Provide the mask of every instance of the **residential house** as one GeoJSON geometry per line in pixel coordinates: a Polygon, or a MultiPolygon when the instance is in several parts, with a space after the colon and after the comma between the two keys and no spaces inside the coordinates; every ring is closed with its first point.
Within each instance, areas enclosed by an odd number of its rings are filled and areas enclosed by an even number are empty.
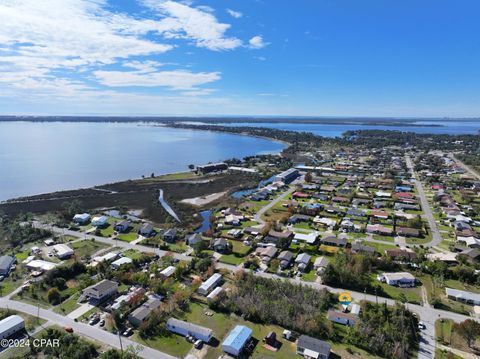
{"type": "Polygon", "coordinates": [[[116,260],[111,263],[111,267],[115,270],[117,270],[124,265],[130,264],[134,262],[133,261],[131,258],[127,257],[120,257],[120,258],[116,260]]]}
{"type": "Polygon", "coordinates": [[[65,244],[57,244],[53,246],[53,249],[57,257],[62,260],[71,257],[73,254],[74,256],[74,250],[67,245],[65,244]]]}
{"type": "Polygon", "coordinates": [[[273,246],[269,246],[262,248],[263,247],[258,247],[255,252],[261,259],[263,263],[268,264],[275,256],[277,252],[277,248],[273,246]]]}
{"type": "Polygon", "coordinates": [[[315,244],[315,243],[317,240],[318,236],[318,232],[310,232],[308,233],[295,233],[294,238],[294,240],[307,243],[308,244],[315,244]]]}
{"type": "Polygon", "coordinates": [[[416,280],[414,276],[410,273],[406,272],[397,272],[393,273],[383,273],[377,276],[377,279],[382,282],[384,282],[392,286],[405,287],[414,287],[416,282],[416,280]]]}
{"type": "Polygon", "coordinates": [[[371,255],[375,254],[375,249],[376,248],[364,245],[363,245],[362,241],[357,240],[352,243],[351,250],[354,253],[362,253],[371,254],[371,255]]]}
{"type": "Polygon", "coordinates": [[[92,218],[91,224],[96,227],[105,227],[108,223],[108,217],[104,216],[96,216],[92,218]]]}
{"type": "Polygon", "coordinates": [[[366,227],[366,231],[367,233],[376,234],[380,235],[389,236],[393,234],[393,229],[379,224],[368,224],[366,227]]]}
{"type": "Polygon", "coordinates": [[[213,242],[212,246],[213,250],[216,252],[221,253],[225,253],[229,251],[230,250],[230,246],[228,242],[225,238],[217,238],[211,241],[213,242]]]}
{"type": "Polygon", "coordinates": [[[222,275],[218,273],[214,273],[214,274],[201,284],[199,288],[198,289],[198,293],[202,295],[206,296],[214,289],[219,285],[222,280],[222,275]]]}
{"type": "Polygon", "coordinates": [[[291,224],[296,224],[302,222],[310,222],[312,218],[310,216],[301,214],[294,214],[288,219],[288,223],[291,224]]]}
{"type": "Polygon", "coordinates": [[[173,318],[169,318],[166,325],[167,330],[180,335],[185,336],[193,336],[196,340],[201,340],[206,343],[209,343],[213,336],[213,332],[211,329],[198,325],[184,321],[173,318]]]}
{"type": "Polygon", "coordinates": [[[118,283],[107,279],[100,281],[100,282],[86,288],[82,292],[82,296],[88,300],[93,303],[98,303],[102,302],[117,293],[118,287],[118,283]]]}
{"type": "Polygon", "coordinates": [[[340,311],[334,310],[328,310],[327,316],[328,320],[332,321],[332,322],[348,326],[354,326],[357,321],[358,321],[359,317],[350,313],[345,313],[340,311]]]}
{"type": "Polygon", "coordinates": [[[329,263],[329,259],[326,257],[324,256],[320,256],[316,258],[314,262],[314,269],[317,274],[319,274],[325,270],[325,269],[329,263]]]}
{"type": "Polygon", "coordinates": [[[301,335],[297,341],[297,348],[296,353],[308,359],[328,359],[330,355],[331,345],[327,342],[305,335],[301,335]]]}
{"type": "Polygon", "coordinates": [[[288,251],[282,251],[278,256],[277,258],[280,262],[280,267],[281,269],[285,269],[289,267],[292,262],[294,256],[292,252],[288,251]]]}
{"type": "Polygon", "coordinates": [[[228,335],[222,343],[222,349],[225,353],[235,356],[233,357],[238,357],[246,345],[252,337],[253,331],[249,328],[245,326],[241,325],[237,325],[228,335]]]}
{"type": "MultiPolygon", "coordinates": [[[[12,337],[16,334],[20,332],[25,332],[25,321],[21,316],[17,315],[10,315],[0,321],[0,340],[3,340],[12,337]]],[[[3,347],[8,348],[12,344],[5,343],[8,344],[3,347]]]]}
{"type": "Polygon", "coordinates": [[[72,220],[75,223],[79,225],[83,225],[87,224],[90,220],[90,215],[87,213],[84,213],[80,214],[75,214],[72,220]]]}
{"type": "Polygon", "coordinates": [[[203,241],[203,237],[199,233],[195,233],[188,236],[187,235],[186,241],[187,245],[191,246],[192,247],[199,243],[200,243],[203,241]]]}
{"type": "Polygon", "coordinates": [[[447,297],[452,300],[458,301],[466,304],[479,306],[480,304],[480,294],[449,288],[445,288],[447,297]]]}
{"type": "Polygon", "coordinates": [[[163,240],[170,243],[176,242],[175,241],[177,237],[177,232],[178,232],[176,228],[172,228],[167,230],[163,233],[163,240]]]}
{"type": "Polygon", "coordinates": [[[385,254],[395,260],[400,261],[409,261],[417,259],[418,256],[415,252],[406,250],[398,249],[392,249],[390,250],[385,250],[385,254]]]}
{"type": "Polygon", "coordinates": [[[119,222],[117,222],[114,226],[114,230],[120,233],[123,233],[127,231],[130,225],[130,222],[127,220],[123,220],[119,222]]]}
{"type": "Polygon", "coordinates": [[[326,234],[320,239],[320,243],[331,246],[344,247],[345,247],[348,242],[347,238],[342,236],[343,237],[338,237],[334,234],[326,234]]]}
{"type": "Polygon", "coordinates": [[[154,235],[155,235],[155,231],[153,227],[150,223],[143,223],[140,227],[138,231],[138,234],[142,235],[144,237],[150,237],[154,235]]]}
{"type": "Polygon", "coordinates": [[[295,260],[298,270],[302,271],[303,272],[306,270],[309,264],[312,256],[306,253],[301,253],[299,254],[298,254],[295,260]]]}
{"type": "Polygon", "coordinates": [[[6,255],[0,257],[0,275],[4,276],[4,277],[8,276],[13,265],[15,264],[16,260],[14,257],[6,255]]]}
{"type": "Polygon", "coordinates": [[[396,231],[397,235],[407,237],[418,237],[420,236],[420,232],[418,229],[412,228],[402,227],[398,227],[396,231]]]}
{"type": "Polygon", "coordinates": [[[161,300],[153,296],[144,303],[128,315],[128,320],[133,326],[138,327],[146,321],[153,311],[160,307],[161,303],[161,300]]]}

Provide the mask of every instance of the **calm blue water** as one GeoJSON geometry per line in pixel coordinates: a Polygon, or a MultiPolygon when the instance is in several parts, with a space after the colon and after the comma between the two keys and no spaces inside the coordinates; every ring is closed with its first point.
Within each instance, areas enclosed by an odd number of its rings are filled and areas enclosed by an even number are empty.
{"type": "Polygon", "coordinates": [[[264,187],[270,183],[272,183],[275,177],[275,175],[273,175],[273,176],[265,180],[260,181],[257,187],[255,188],[242,190],[231,193],[231,197],[239,199],[240,198],[251,195],[252,194],[257,190],[263,187],[264,187]]]}
{"type": "Polygon", "coordinates": [[[477,134],[480,129],[480,121],[462,121],[453,120],[449,121],[420,121],[415,123],[423,125],[439,124],[443,127],[437,127],[401,126],[397,126],[350,124],[306,124],[284,123],[260,123],[262,122],[250,123],[239,122],[233,123],[223,123],[218,125],[233,126],[243,126],[272,128],[284,130],[304,132],[311,132],[318,135],[326,137],[338,137],[348,130],[364,130],[368,129],[381,130],[387,130],[408,131],[418,133],[443,134],[477,134]]]}
{"type": "Polygon", "coordinates": [[[275,153],[281,151],[285,146],[280,143],[258,138],[221,133],[146,126],[132,123],[67,123],[0,122],[0,200],[22,196],[90,186],[149,175],[175,172],[188,170],[188,164],[203,164],[235,157],[239,158],[260,153],[275,153]]]}
{"type": "Polygon", "coordinates": [[[210,210],[207,210],[200,212],[200,214],[202,218],[202,223],[195,231],[195,233],[202,233],[208,231],[210,228],[211,227],[209,218],[213,212],[210,210]]]}

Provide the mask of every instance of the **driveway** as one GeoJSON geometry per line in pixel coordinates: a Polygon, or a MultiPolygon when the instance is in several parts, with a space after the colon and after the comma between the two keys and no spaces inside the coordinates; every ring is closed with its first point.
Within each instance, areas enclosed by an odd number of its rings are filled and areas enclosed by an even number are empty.
{"type": "Polygon", "coordinates": [[[76,309],[67,315],[68,318],[72,319],[76,319],[89,311],[94,308],[96,307],[88,303],[83,303],[80,307],[76,309]]]}

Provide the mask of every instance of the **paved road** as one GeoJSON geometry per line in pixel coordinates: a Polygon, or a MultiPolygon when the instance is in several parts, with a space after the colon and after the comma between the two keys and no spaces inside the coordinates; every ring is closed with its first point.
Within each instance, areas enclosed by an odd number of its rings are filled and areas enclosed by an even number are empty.
{"type": "Polygon", "coordinates": [[[453,153],[449,153],[448,156],[453,160],[461,167],[470,174],[477,179],[480,180],[480,174],[475,170],[471,167],[467,165],[461,161],[457,158],[455,156],[453,153]]]}
{"type": "MultiPolygon", "coordinates": [[[[0,298],[0,307],[7,308],[29,314],[36,317],[38,313],[39,317],[48,321],[64,327],[70,327],[77,333],[95,340],[106,344],[115,348],[120,349],[120,342],[118,336],[96,327],[77,322],[69,318],[54,312],[48,309],[44,309],[25,303],[4,298],[0,298]]],[[[122,340],[122,344],[124,349],[131,345],[140,349],[139,356],[148,359],[154,358],[163,359],[176,359],[176,358],[160,351],[141,345],[133,341],[123,337],[122,340]]]]}
{"type": "Polygon", "coordinates": [[[432,241],[429,242],[423,245],[429,247],[437,246],[443,239],[439,231],[428,201],[421,182],[418,180],[416,175],[414,171],[414,167],[410,156],[406,154],[405,158],[407,166],[411,172],[413,176],[414,181],[418,194],[421,204],[424,215],[429,225],[432,237],[432,241]]]}
{"type": "Polygon", "coordinates": [[[254,215],[254,220],[262,224],[266,222],[261,218],[263,214],[273,207],[278,203],[282,201],[289,195],[295,191],[295,187],[291,187],[293,188],[290,188],[285,192],[280,195],[263,207],[254,215]]]}

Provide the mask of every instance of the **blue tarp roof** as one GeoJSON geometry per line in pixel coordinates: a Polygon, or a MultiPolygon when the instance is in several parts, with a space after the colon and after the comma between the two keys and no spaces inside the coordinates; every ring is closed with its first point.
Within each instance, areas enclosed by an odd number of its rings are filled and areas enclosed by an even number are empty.
{"type": "Polygon", "coordinates": [[[239,325],[237,325],[229,334],[227,338],[223,341],[222,345],[230,346],[239,351],[241,350],[247,341],[251,336],[253,331],[249,328],[245,326],[239,325]]]}

